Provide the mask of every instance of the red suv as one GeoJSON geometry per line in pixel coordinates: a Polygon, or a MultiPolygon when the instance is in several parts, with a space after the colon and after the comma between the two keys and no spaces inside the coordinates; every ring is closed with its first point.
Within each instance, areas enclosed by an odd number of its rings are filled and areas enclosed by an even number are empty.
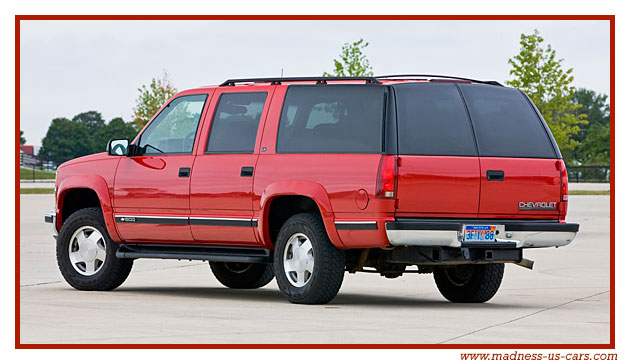
{"type": "Polygon", "coordinates": [[[133,140],[111,140],[105,153],[74,159],[59,166],[56,183],[56,209],[44,218],[51,223],[57,236],[57,263],[68,284],[80,290],[112,290],[124,282],[137,258],[207,260],[216,278],[229,288],[259,288],[269,283],[275,275],[279,288],[289,301],[297,303],[327,303],[336,296],[346,272],[377,272],[390,279],[406,273],[432,273],[442,296],[453,302],[486,302],[498,291],[506,262],[531,268],[533,263],[523,258],[523,249],[567,245],[574,239],[580,225],[565,222],[568,201],[566,169],[552,134],[535,106],[523,92],[491,82],[452,77],[424,75],[393,76],[342,78],[309,77],[229,80],[220,85],[183,91],[174,96],[133,140]]]}

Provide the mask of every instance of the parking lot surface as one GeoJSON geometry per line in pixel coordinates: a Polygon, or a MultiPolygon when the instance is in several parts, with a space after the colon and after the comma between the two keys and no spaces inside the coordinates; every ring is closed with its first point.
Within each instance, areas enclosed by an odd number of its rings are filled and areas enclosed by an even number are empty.
{"type": "Polygon", "coordinates": [[[274,281],[264,288],[256,290],[231,290],[220,285],[212,275],[207,263],[182,261],[137,260],[127,282],[112,292],[83,292],[74,290],[64,282],[56,266],[54,241],[42,216],[53,207],[53,195],[20,195],[20,343],[230,343],[447,343],[451,344],[528,343],[584,344],[591,343],[609,343],[610,319],[610,303],[609,196],[570,196],[568,221],[581,223],[580,232],[572,244],[563,248],[527,250],[524,256],[535,261],[534,271],[507,264],[502,287],[492,300],[484,304],[452,304],[441,297],[430,275],[411,274],[392,280],[368,273],[347,274],[338,296],[327,305],[311,306],[290,304],[282,297],[274,281]]]}

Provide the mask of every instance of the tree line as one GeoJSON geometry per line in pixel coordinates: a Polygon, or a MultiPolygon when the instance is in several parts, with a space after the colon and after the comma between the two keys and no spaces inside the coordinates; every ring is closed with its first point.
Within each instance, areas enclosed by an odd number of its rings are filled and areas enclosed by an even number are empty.
{"type": "MultiPolygon", "coordinates": [[[[519,53],[508,60],[512,79],[507,81],[507,85],[524,91],[537,106],[548,125],[568,165],[608,165],[610,160],[610,111],[607,95],[583,88],[576,89],[574,85],[573,69],[564,69],[563,60],[549,44],[545,45],[543,37],[536,29],[532,34],[521,34],[519,53]]],[[[57,164],[76,157],[104,151],[108,140],[115,138],[133,138],[168,99],[177,92],[165,71],[161,79],[155,79],[138,89],[139,94],[133,109],[132,121],[126,123],[120,116],[106,123],[98,111],[90,111],[78,114],[71,119],[63,118],[54,118],[40,148],[39,157],[53,161],[57,164]]],[[[365,52],[369,43],[361,40],[343,45],[338,59],[333,59],[333,72],[324,72],[324,76],[373,76],[373,71],[365,52]]],[[[25,142],[21,134],[21,144],[25,142]]]]}
{"type": "MultiPolygon", "coordinates": [[[[97,153],[104,152],[108,141],[115,138],[132,140],[150,119],[177,91],[165,72],[161,79],[153,79],[148,85],[144,85],[138,89],[139,95],[133,108],[132,121],[126,122],[119,116],[106,123],[99,111],[88,111],[76,115],[71,119],[61,117],[53,119],[43,140],[38,155],[41,159],[53,162],[58,165],[68,160],[82,156],[97,153]]],[[[26,144],[26,140],[20,130],[20,145],[26,144]]]]}

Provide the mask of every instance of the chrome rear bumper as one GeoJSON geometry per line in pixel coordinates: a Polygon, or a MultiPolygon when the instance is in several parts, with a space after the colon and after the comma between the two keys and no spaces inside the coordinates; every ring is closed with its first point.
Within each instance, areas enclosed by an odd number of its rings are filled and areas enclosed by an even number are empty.
{"type": "Polygon", "coordinates": [[[555,221],[539,221],[505,220],[501,221],[447,220],[403,219],[386,223],[386,231],[390,244],[396,246],[437,246],[458,248],[459,247],[494,247],[517,248],[536,248],[568,245],[573,241],[579,229],[579,224],[571,223],[562,223],[555,221]],[[480,244],[463,242],[463,228],[464,224],[473,224],[496,225],[499,232],[495,241],[480,244]]]}

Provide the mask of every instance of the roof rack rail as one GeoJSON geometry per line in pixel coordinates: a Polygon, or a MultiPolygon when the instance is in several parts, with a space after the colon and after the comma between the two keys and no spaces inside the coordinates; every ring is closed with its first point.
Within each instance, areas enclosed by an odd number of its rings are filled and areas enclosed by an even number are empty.
{"type": "Polygon", "coordinates": [[[458,77],[441,75],[421,74],[396,74],[398,75],[393,75],[375,76],[376,79],[394,78],[407,77],[411,77],[434,78],[438,78],[447,79],[460,80],[486,84],[498,86],[504,86],[502,84],[496,81],[483,81],[474,79],[458,77]]]}
{"type": "Polygon", "coordinates": [[[256,83],[270,83],[273,85],[278,85],[282,82],[307,81],[316,81],[317,84],[325,84],[329,81],[350,81],[355,80],[364,81],[368,84],[382,84],[374,77],[323,77],[286,77],[264,78],[253,78],[233,79],[229,79],[219,85],[220,87],[227,86],[233,86],[237,83],[251,82],[256,83]]]}

